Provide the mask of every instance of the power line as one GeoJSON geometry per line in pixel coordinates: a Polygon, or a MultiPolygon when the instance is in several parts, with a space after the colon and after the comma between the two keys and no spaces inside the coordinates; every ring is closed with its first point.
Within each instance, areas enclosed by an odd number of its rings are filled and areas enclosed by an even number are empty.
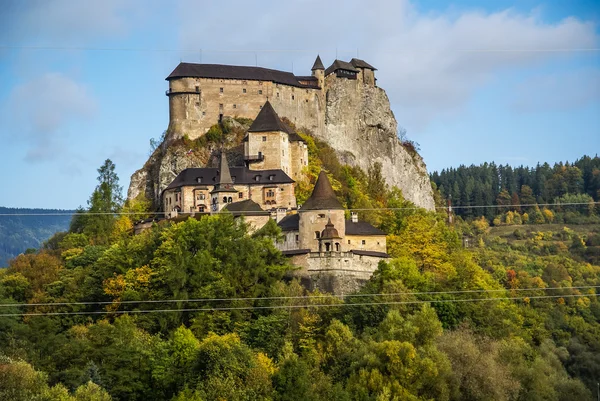
{"type": "MultiPolygon", "coordinates": [[[[70,213],[64,212],[48,213],[0,213],[0,216],[79,216],[102,215],[129,215],[133,216],[140,215],[162,215],[166,212],[76,212],[70,213]]],[[[496,205],[476,205],[452,206],[452,209],[487,208],[507,208],[545,206],[562,207],[562,206],[591,205],[600,205],[600,201],[594,201],[591,202],[548,203],[524,204],[496,205]]],[[[393,208],[389,207],[369,208],[350,208],[344,210],[348,211],[388,211],[411,210],[419,210],[424,208],[416,206],[412,207],[399,207],[393,208]]],[[[179,215],[184,215],[201,214],[203,213],[178,212],[179,215]]],[[[266,214],[271,214],[272,212],[268,210],[253,212],[255,214],[261,213],[266,214]]],[[[435,209],[446,210],[448,206],[436,206],[435,209]]],[[[216,213],[226,214],[231,213],[226,211],[216,213]]],[[[302,208],[296,210],[302,213],[302,208]]]]}
{"type": "Polygon", "coordinates": [[[112,314],[135,314],[185,312],[220,311],[245,310],[287,309],[334,307],[382,305],[418,304],[431,303],[448,303],[471,302],[513,300],[538,299],[563,298],[590,297],[597,297],[598,294],[581,295],[577,294],[571,295],[558,295],[536,296],[484,298],[466,299],[435,300],[401,301],[375,302],[353,303],[301,305],[289,305],[255,306],[225,307],[199,308],[173,309],[142,310],[122,311],[96,311],[74,312],[44,312],[22,313],[8,313],[0,314],[0,317],[35,316],[85,315],[112,314]]]}
{"type": "Polygon", "coordinates": [[[600,285],[592,285],[588,286],[560,287],[552,287],[540,288],[536,287],[509,289],[475,290],[434,291],[416,292],[378,293],[357,294],[349,295],[343,297],[332,295],[281,296],[271,297],[241,297],[219,298],[172,299],[147,300],[133,301],[94,301],[42,303],[0,304],[0,307],[20,307],[43,306],[95,305],[134,304],[157,303],[202,302],[252,301],[263,300],[315,299],[326,298],[347,298],[374,297],[378,296],[383,297],[387,297],[407,295],[441,295],[448,294],[489,293],[509,291],[538,291],[561,290],[588,289],[600,288],[600,285]]]}

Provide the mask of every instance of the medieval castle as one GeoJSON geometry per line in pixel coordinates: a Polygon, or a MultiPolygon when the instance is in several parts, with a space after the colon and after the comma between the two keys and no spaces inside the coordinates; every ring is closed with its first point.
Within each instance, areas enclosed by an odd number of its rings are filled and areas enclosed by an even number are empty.
{"type": "Polygon", "coordinates": [[[170,118],[169,131],[175,135],[186,135],[191,139],[201,136],[213,125],[224,116],[234,116],[254,119],[266,101],[270,102],[279,115],[286,117],[296,125],[305,127],[317,132],[322,132],[325,121],[325,105],[328,89],[337,80],[345,80],[354,81],[356,91],[360,91],[363,87],[374,87],[376,83],[373,66],[360,59],[353,59],[349,62],[336,60],[326,70],[318,55],[309,76],[296,76],[292,73],[258,67],[181,63],[175,69],[166,79],[170,83],[166,94],[169,98],[169,108],[170,118]]]}
{"type": "MultiPolygon", "coordinates": [[[[353,291],[369,278],[381,259],[387,258],[385,233],[365,222],[359,221],[355,212],[348,221],[342,206],[337,199],[325,171],[320,173],[311,196],[303,205],[297,205],[294,193],[295,181],[302,178],[308,163],[308,151],[304,140],[280,119],[281,115],[296,123],[317,130],[324,121],[324,106],[328,87],[338,80],[354,81],[358,92],[363,87],[375,87],[374,67],[362,60],[352,59],[349,63],[337,60],[326,70],[318,55],[310,76],[296,76],[287,72],[255,67],[181,63],[167,78],[170,116],[169,133],[176,136],[186,135],[192,139],[202,136],[225,116],[246,117],[254,120],[244,138],[244,166],[229,166],[225,152],[221,154],[219,168],[198,167],[185,169],[162,191],[161,199],[166,219],[183,213],[191,215],[229,211],[236,217],[243,216],[253,229],[259,229],[271,219],[275,219],[285,235],[285,240],[275,245],[301,269],[295,272],[307,287],[338,293],[353,291]]],[[[150,222],[141,222],[139,229],[150,222]]]]}

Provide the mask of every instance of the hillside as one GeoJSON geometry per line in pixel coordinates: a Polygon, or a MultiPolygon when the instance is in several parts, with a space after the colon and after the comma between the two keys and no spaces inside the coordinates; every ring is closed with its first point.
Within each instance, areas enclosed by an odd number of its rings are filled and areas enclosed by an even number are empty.
{"type": "MultiPolygon", "coordinates": [[[[570,227],[543,225],[489,227],[484,218],[447,225],[447,215],[413,207],[398,190],[386,188],[379,168],[367,173],[339,162],[332,147],[306,134],[311,172],[323,166],[331,172],[334,190],[344,205],[378,206],[390,209],[362,212],[361,217],[387,232],[388,258],[359,292],[339,297],[308,291],[289,275],[294,268],[273,244],[282,235],[274,221],[252,234],[229,214],[223,214],[163,222],[137,236],[131,235],[132,215],[99,214],[79,219],[72,232],[55,236],[42,250],[17,257],[0,274],[0,304],[16,303],[0,319],[0,399],[7,393],[12,400],[49,399],[78,400],[260,400],[281,401],[474,400],[525,401],[534,399],[593,401],[600,372],[600,266],[597,259],[600,239],[597,225],[570,227]],[[472,237],[471,246],[463,248],[461,238],[472,237]]],[[[91,209],[106,204],[115,193],[101,182],[94,193],[91,209]]],[[[124,210],[143,213],[139,205],[128,203],[124,210]]],[[[297,188],[300,199],[309,192],[309,186],[297,188]]],[[[111,176],[109,180],[117,188],[118,180],[111,176]]]]}
{"type": "Polygon", "coordinates": [[[33,209],[11,208],[0,207],[0,267],[8,266],[8,260],[23,252],[29,248],[39,248],[43,242],[59,231],[66,231],[69,226],[72,211],[67,210],[47,209],[33,209]],[[34,214],[34,216],[25,216],[20,214],[34,214]]]}

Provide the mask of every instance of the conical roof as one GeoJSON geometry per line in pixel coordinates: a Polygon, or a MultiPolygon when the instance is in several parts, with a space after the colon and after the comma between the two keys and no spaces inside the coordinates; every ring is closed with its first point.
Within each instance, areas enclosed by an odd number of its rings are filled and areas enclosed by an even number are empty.
{"type": "Polygon", "coordinates": [[[290,133],[290,128],[282,122],[272,106],[268,100],[263,106],[253,123],[248,130],[248,132],[258,132],[279,131],[283,132],[290,133]]]}
{"type": "Polygon", "coordinates": [[[323,64],[321,60],[319,55],[317,55],[317,57],[311,69],[311,71],[318,70],[323,70],[325,69],[323,64]]]}
{"type": "Polygon", "coordinates": [[[220,171],[218,183],[222,185],[225,184],[233,184],[226,156],[226,154],[223,150],[221,153],[220,167],[220,171]]]}
{"type": "Polygon", "coordinates": [[[218,192],[236,192],[233,186],[233,182],[227,160],[225,151],[222,151],[221,154],[220,167],[218,172],[217,179],[215,186],[211,193],[218,192]]]}
{"type": "Polygon", "coordinates": [[[312,193],[308,200],[301,206],[301,211],[308,210],[339,210],[344,208],[337,198],[325,171],[321,171],[319,175],[312,193]]]}

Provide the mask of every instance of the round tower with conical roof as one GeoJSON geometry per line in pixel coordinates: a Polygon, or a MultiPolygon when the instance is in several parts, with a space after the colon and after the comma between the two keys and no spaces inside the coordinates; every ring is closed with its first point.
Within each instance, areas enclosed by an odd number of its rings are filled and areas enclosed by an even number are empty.
{"type": "Polygon", "coordinates": [[[324,77],[325,69],[319,55],[317,55],[317,57],[311,69],[312,73],[312,76],[316,77],[318,79],[318,83],[319,87],[323,90],[324,86],[324,77]]]}
{"type": "Polygon", "coordinates": [[[299,249],[309,249],[313,252],[317,252],[320,250],[321,236],[333,232],[327,229],[327,224],[332,224],[338,234],[336,242],[342,243],[345,233],[345,221],[344,208],[337,198],[325,171],[321,171],[311,195],[299,210],[299,249]]]}

